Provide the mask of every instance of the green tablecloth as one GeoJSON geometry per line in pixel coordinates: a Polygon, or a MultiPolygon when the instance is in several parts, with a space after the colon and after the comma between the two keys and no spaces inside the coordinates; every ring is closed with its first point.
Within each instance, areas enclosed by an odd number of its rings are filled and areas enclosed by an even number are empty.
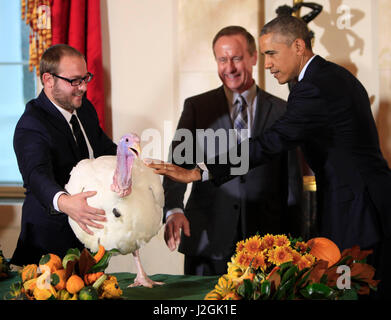
{"type": "MultiPolygon", "coordinates": [[[[176,275],[158,274],[150,276],[151,279],[155,281],[164,282],[165,284],[161,286],[156,286],[153,288],[146,288],[142,287],[128,288],[128,285],[133,282],[136,275],[129,273],[113,273],[112,275],[116,276],[120,287],[123,291],[123,299],[130,300],[202,300],[206,294],[213,289],[219,277],[215,276],[203,277],[205,276],[194,276],[176,275]]],[[[4,295],[8,292],[12,283],[20,281],[20,277],[16,272],[12,272],[10,278],[2,280],[0,280],[0,299],[3,299],[4,295]]]]}

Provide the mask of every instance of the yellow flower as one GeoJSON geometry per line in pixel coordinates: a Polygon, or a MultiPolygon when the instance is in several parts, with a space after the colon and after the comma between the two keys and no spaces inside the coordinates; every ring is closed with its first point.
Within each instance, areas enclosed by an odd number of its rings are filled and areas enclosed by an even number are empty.
{"type": "Polygon", "coordinates": [[[251,257],[246,251],[242,251],[238,253],[235,258],[235,263],[239,265],[242,268],[247,268],[249,265],[251,261],[251,257]]]}
{"type": "Polygon", "coordinates": [[[244,244],[244,247],[246,251],[250,254],[254,254],[258,253],[261,249],[261,245],[262,243],[261,238],[257,235],[246,240],[244,244]]]}
{"type": "Polygon", "coordinates": [[[310,254],[307,254],[303,255],[297,264],[299,269],[299,270],[303,270],[304,268],[308,268],[312,266],[315,262],[315,257],[310,254]]]}
{"type": "Polygon", "coordinates": [[[275,238],[275,244],[273,245],[282,247],[285,246],[289,246],[290,244],[290,242],[288,238],[286,237],[288,236],[282,235],[277,235],[275,238]]]}
{"type": "Polygon", "coordinates": [[[244,245],[245,241],[243,240],[242,240],[238,242],[236,246],[236,253],[238,253],[244,250],[244,245]]]}
{"type": "Polygon", "coordinates": [[[296,242],[295,247],[300,253],[305,253],[307,251],[308,247],[307,243],[305,242],[296,242]]]}
{"type": "Polygon", "coordinates": [[[257,254],[252,257],[252,259],[251,266],[255,269],[262,268],[260,269],[265,270],[267,266],[266,265],[266,261],[265,263],[266,258],[262,252],[258,252],[257,254]]]}
{"type": "Polygon", "coordinates": [[[268,254],[269,261],[278,266],[286,262],[294,260],[291,253],[289,249],[291,248],[283,247],[277,247],[269,251],[269,256],[268,254]]]}
{"type": "Polygon", "coordinates": [[[274,246],[275,241],[275,237],[273,235],[267,234],[262,238],[262,246],[261,244],[262,249],[272,249],[274,246]]]}
{"type": "Polygon", "coordinates": [[[293,264],[296,264],[297,265],[301,259],[302,257],[302,255],[298,252],[294,250],[291,251],[291,252],[293,260],[293,264]]]}

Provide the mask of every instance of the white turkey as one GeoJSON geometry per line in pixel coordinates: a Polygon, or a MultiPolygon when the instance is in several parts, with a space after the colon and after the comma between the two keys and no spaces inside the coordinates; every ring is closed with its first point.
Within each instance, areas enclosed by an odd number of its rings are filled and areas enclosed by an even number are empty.
{"type": "Polygon", "coordinates": [[[162,209],[164,205],[164,195],[160,178],[150,168],[146,167],[140,157],[140,138],[135,134],[127,134],[120,139],[117,149],[117,156],[104,156],[94,159],[85,159],[79,162],[72,170],[70,174],[70,179],[65,188],[70,194],[74,194],[85,191],[97,191],[96,195],[87,200],[90,206],[103,209],[106,213],[106,221],[103,229],[91,228],[94,234],[90,235],[83,231],[73,219],[69,218],[69,223],[78,239],[89,249],[95,253],[98,249],[100,243],[106,250],[117,249],[124,255],[130,253],[134,256],[137,268],[137,275],[132,286],[144,286],[151,287],[155,284],[163,284],[151,280],[146,274],[141,265],[139,254],[139,248],[158,233],[162,225],[162,209]]]}

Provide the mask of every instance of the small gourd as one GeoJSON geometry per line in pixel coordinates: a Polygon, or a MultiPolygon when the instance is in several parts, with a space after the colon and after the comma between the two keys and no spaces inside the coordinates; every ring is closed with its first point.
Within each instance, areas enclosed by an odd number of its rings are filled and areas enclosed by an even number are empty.
{"type": "Polygon", "coordinates": [[[84,276],[84,281],[87,286],[93,284],[100,276],[104,274],[103,272],[97,272],[95,273],[86,273],[84,276]]]}
{"type": "Polygon", "coordinates": [[[73,275],[71,276],[70,276],[66,283],[66,290],[70,293],[74,295],[74,294],[79,292],[85,285],[83,280],[77,275],[73,275]]]}
{"type": "Polygon", "coordinates": [[[35,264],[31,264],[24,266],[21,273],[22,282],[24,282],[33,279],[37,277],[37,272],[38,266],[35,264]]]}
{"type": "Polygon", "coordinates": [[[54,271],[51,275],[51,283],[55,288],[56,290],[60,290],[65,289],[66,285],[66,277],[65,279],[66,274],[66,270],[64,269],[54,271]]]}
{"type": "Polygon", "coordinates": [[[206,294],[206,297],[205,295],[204,300],[222,300],[222,296],[218,293],[217,294],[216,290],[213,290],[206,294]]]}
{"type": "Polygon", "coordinates": [[[39,263],[40,269],[42,265],[43,266],[47,266],[50,268],[50,272],[52,272],[52,273],[57,270],[63,268],[62,265],[62,261],[59,256],[55,255],[56,254],[48,253],[50,254],[43,255],[40,260],[39,263]]]}
{"type": "Polygon", "coordinates": [[[219,278],[218,282],[215,287],[215,291],[220,295],[223,297],[225,297],[225,296],[233,291],[235,286],[234,285],[233,281],[230,279],[225,275],[223,275],[223,276],[219,278]]]}

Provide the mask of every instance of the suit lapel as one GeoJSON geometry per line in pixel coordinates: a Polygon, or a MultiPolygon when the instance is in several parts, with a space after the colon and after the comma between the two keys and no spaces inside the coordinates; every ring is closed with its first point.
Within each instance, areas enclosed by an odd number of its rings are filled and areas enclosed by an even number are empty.
{"type": "Polygon", "coordinates": [[[44,111],[46,115],[46,119],[50,122],[53,127],[62,132],[63,135],[65,135],[72,149],[73,153],[76,158],[79,158],[77,146],[70,127],[64,117],[57,109],[47,97],[43,90],[42,90],[38,98],[38,106],[44,111]]]}
{"type": "Polygon", "coordinates": [[[264,91],[263,91],[257,87],[257,104],[254,119],[252,131],[252,137],[254,137],[260,135],[263,131],[268,121],[269,115],[271,111],[272,105],[264,91]]]}
{"type": "Polygon", "coordinates": [[[216,130],[220,128],[227,129],[225,130],[233,129],[233,126],[231,118],[229,112],[228,102],[226,97],[225,94],[223,86],[221,86],[217,91],[216,97],[216,101],[214,101],[212,105],[215,104],[217,107],[214,109],[216,113],[213,118],[218,119],[215,124],[212,124],[211,128],[216,130]]]}

